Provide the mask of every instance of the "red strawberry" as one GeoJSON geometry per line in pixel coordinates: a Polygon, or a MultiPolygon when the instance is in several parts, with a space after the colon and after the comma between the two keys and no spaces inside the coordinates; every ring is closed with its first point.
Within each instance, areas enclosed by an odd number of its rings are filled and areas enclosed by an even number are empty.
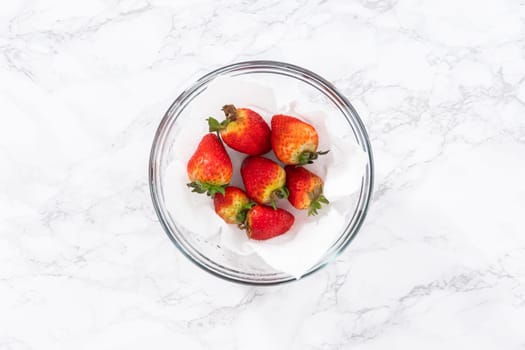
{"type": "Polygon", "coordinates": [[[255,240],[265,240],[285,233],[290,229],[294,222],[294,215],[283,209],[274,209],[268,206],[256,205],[247,212],[246,219],[245,229],[246,228],[248,237],[255,240]]]}
{"type": "Polygon", "coordinates": [[[188,185],[195,192],[202,193],[206,193],[211,196],[218,192],[224,194],[226,185],[230,182],[233,170],[231,161],[222,143],[216,135],[211,133],[204,136],[200,142],[195,152],[187,163],[187,172],[188,176],[191,181],[188,185]]]}
{"type": "Polygon", "coordinates": [[[226,115],[226,119],[220,123],[212,117],[208,118],[209,132],[219,131],[222,139],[228,146],[240,152],[250,155],[260,155],[266,153],[271,150],[270,133],[270,129],[268,125],[260,115],[252,110],[245,108],[236,109],[234,105],[225,105],[222,109],[226,115]]]}
{"type": "Polygon", "coordinates": [[[321,208],[321,203],[328,204],[329,202],[323,194],[323,180],[318,176],[304,168],[290,165],[285,167],[286,175],[286,184],[289,191],[288,201],[297,209],[308,209],[308,215],[317,215],[317,210],[321,208]]]}
{"type": "Polygon", "coordinates": [[[318,134],[314,127],[294,117],[283,115],[273,115],[271,122],[272,131],[271,138],[272,148],[277,158],[283,163],[291,165],[302,165],[312,163],[320,155],[326,154],[329,151],[321,152],[317,152],[318,142],[318,134]]]}
{"type": "Polygon", "coordinates": [[[284,169],[272,160],[262,157],[248,157],[243,162],[241,168],[241,174],[247,195],[260,204],[271,204],[275,209],[277,204],[277,198],[285,198],[289,195],[285,185],[286,177],[284,169]]]}
{"type": "Polygon", "coordinates": [[[226,223],[233,224],[244,224],[246,217],[246,213],[254,204],[242,190],[234,186],[230,186],[225,188],[225,194],[217,193],[214,197],[214,205],[215,211],[226,223]]]}

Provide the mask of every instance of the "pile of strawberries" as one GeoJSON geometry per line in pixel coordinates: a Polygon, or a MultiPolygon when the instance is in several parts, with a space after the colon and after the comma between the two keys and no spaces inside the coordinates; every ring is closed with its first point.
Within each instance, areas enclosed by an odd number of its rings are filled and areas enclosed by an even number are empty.
{"type": "Polygon", "coordinates": [[[254,111],[246,108],[236,108],[232,105],[227,105],[223,107],[226,118],[222,123],[211,117],[207,119],[210,132],[203,137],[187,165],[187,171],[190,182],[188,186],[198,193],[206,193],[213,198],[215,211],[225,222],[238,225],[241,229],[245,229],[249,238],[257,240],[265,240],[282,234],[288,231],[294,223],[294,216],[289,212],[276,206],[279,199],[287,199],[296,209],[308,209],[308,215],[316,215],[322,204],[329,204],[328,200],[323,196],[323,179],[302,166],[311,163],[319,156],[328,153],[317,151],[318,143],[318,134],[314,127],[292,116],[274,115],[271,120],[271,129],[260,115],[254,111]],[[231,148],[248,156],[243,162],[240,170],[245,190],[229,185],[233,171],[232,162],[220,138],[231,148]],[[285,164],[284,168],[276,162],[261,156],[272,149],[276,157],[285,164]]]}

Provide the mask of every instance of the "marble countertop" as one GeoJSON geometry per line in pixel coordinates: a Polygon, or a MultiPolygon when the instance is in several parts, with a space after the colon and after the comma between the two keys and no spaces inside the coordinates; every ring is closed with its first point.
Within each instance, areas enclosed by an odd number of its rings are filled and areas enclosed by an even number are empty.
{"type": "Polygon", "coordinates": [[[207,0],[191,1],[142,0],[102,1],[31,0],[0,3],[0,213],[0,350],[59,349],[413,349],[525,349],[525,4],[521,1],[418,1],[414,0],[292,1],[207,0]],[[304,66],[328,78],[349,98],[363,118],[372,140],[377,175],[374,199],[363,229],[337,262],[304,280],[275,287],[251,287],[224,282],[200,270],[179,253],[162,231],[152,207],[147,180],[148,154],[155,129],[171,101],[198,77],[223,64],[252,59],[282,60],[304,66]]]}

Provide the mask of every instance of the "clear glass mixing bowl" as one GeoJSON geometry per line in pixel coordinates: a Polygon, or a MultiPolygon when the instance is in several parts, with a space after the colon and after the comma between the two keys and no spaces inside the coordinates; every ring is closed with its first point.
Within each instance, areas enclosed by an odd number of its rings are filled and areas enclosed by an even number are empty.
{"type": "Polygon", "coordinates": [[[200,267],[218,277],[231,281],[255,285],[272,285],[296,280],[293,276],[276,270],[269,266],[256,255],[241,256],[221,247],[217,240],[209,240],[190,233],[176,222],[166,206],[166,197],[170,195],[166,190],[166,167],[172,157],[172,153],[177,151],[172,146],[177,129],[187,126],[189,105],[199,102],[199,95],[216,79],[223,77],[234,79],[249,76],[255,80],[262,78],[269,83],[301,85],[299,91],[322,98],[345,122],[356,142],[367,155],[367,164],[363,175],[360,189],[352,199],[351,215],[347,216],[346,225],[342,227],[336,239],[320,260],[303,277],[318,271],[341,253],[357,234],[366,216],[373,188],[373,161],[370,143],[364,125],[350,102],[330,83],[315,73],[291,64],[273,61],[248,61],[225,66],[209,73],[198,80],[175,100],[165,114],[155,135],[151,151],[149,167],[149,177],[152,200],[161,225],[173,243],[183,254],[200,267]]]}

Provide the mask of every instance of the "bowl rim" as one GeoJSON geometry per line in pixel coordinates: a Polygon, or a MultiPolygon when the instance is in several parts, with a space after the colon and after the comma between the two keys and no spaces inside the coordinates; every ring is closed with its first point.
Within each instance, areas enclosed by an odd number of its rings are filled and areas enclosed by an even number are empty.
{"type": "Polygon", "coordinates": [[[148,167],[149,171],[149,182],[150,194],[157,217],[165,233],[180,252],[201,269],[221,279],[228,281],[246,285],[269,286],[282,284],[297,281],[309,276],[325,267],[344,251],[360,230],[368,212],[372,196],[374,184],[374,164],[371,143],[366,129],[358,113],[346,97],[331,83],[319,75],[309,70],[296,65],[280,61],[266,60],[250,60],[229,64],[215,69],[199,78],[176,98],[164,114],[158,126],[154,136],[151,148],[148,167]],[[358,144],[366,152],[368,159],[367,169],[368,177],[368,185],[363,193],[363,184],[361,188],[361,195],[365,196],[360,215],[354,225],[349,230],[350,221],[342,236],[350,234],[347,240],[328,256],[323,256],[322,260],[300,277],[296,278],[290,275],[286,278],[274,281],[264,280],[260,281],[240,279],[220,273],[203,264],[185,249],[172,233],[167,223],[161,208],[159,194],[159,188],[155,175],[155,165],[159,150],[159,141],[168,122],[176,109],[181,106],[185,100],[201,87],[222,74],[244,68],[256,68],[279,69],[304,75],[313,80],[338,98],[349,111],[357,125],[362,137],[363,144],[358,144]]]}

